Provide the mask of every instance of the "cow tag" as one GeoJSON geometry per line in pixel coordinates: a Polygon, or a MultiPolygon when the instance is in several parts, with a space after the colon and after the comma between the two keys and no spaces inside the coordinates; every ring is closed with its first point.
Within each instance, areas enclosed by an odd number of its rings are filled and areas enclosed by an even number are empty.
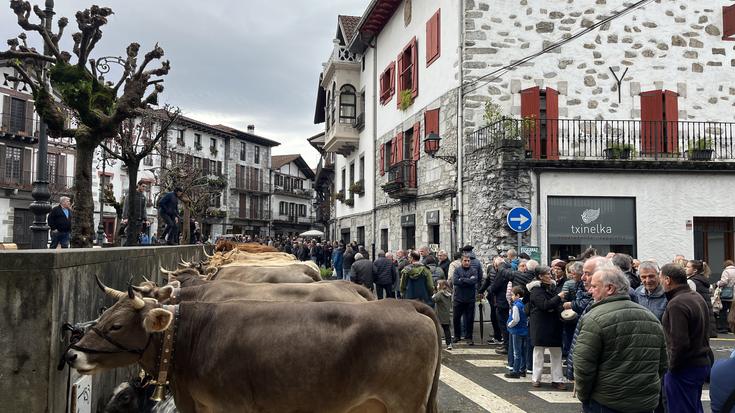
{"type": "Polygon", "coordinates": [[[166,330],[170,324],[173,319],[173,314],[170,312],[161,308],[154,308],[146,314],[143,322],[145,330],[150,333],[155,332],[160,332],[166,330]]]}

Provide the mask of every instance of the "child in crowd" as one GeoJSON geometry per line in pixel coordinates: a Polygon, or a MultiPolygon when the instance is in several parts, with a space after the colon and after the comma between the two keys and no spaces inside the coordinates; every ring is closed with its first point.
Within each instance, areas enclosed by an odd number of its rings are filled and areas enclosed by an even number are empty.
{"type": "Polygon", "coordinates": [[[437,304],[435,310],[439,321],[443,329],[447,350],[452,350],[452,338],[450,330],[450,310],[452,307],[452,294],[449,288],[449,283],[445,280],[439,280],[437,286],[437,292],[432,297],[433,302],[437,304]]]}
{"type": "Polygon", "coordinates": [[[528,321],[523,302],[524,291],[520,285],[512,288],[513,296],[512,295],[513,303],[507,325],[514,356],[512,372],[504,374],[508,378],[518,378],[526,376],[526,356],[529,336],[528,321]]]}

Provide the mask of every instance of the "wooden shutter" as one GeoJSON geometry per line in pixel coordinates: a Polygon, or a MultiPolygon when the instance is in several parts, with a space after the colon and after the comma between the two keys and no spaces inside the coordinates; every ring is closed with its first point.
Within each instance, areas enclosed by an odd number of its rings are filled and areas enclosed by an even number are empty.
{"type": "Polygon", "coordinates": [[[401,78],[405,62],[403,58],[403,50],[398,55],[396,60],[395,69],[396,74],[395,77],[395,89],[397,93],[396,104],[399,109],[400,107],[400,94],[403,89],[402,77],[401,78]]]}
{"type": "Polygon", "coordinates": [[[539,119],[540,117],[540,91],[539,87],[532,87],[521,91],[521,116],[524,122],[520,124],[525,126],[524,135],[524,139],[526,139],[526,148],[532,150],[533,159],[540,159],[541,152],[539,119]],[[525,121],[526,119],[532,119],[528,125],[525,121]]]}
{"type": "Polygon", "coordinates": [[[395,85],[396,83],[396,69],[397,63],[395,62],[391,62],[389,66],[389,82],[390,86],[388,99],[389,99],[394,95],[396,87],[395,85]]]}
{"type": "Polygon", "coordinates": [[[728,40],[735,41],[735,4],[728,6],[723,6],[723,40],[728,40]]]}
{"type": "Polygon", "coordinates": [[[25,148],[23,152],[22,161],[21,182],[28,184],[32,183],[32,176],[31,178],[32,173],[33,157],[33,148],[25,148]]]}
{"type": "Polygon", "coordinates": [[[380,176],[383,176],[385,172],[384,170],[385,150],[385,144],[381,144],[380,146],[379,155],[379,168],[380,176]]]}
{"type": "Polygon", "coordinates": [[[412,69],[411,73],[412,79],[412,95],[414,98],[418,96],[418,83],[419,75],[418,77],[419,72],[418,67],[418,53],[417,40],[415,36],[412,41],[412,69]]]}
{"type": "Polygon", "coordinates": [[[6,152],[6,146],[4,145],[0,145],[0,182],[2,182],[5,177],[5,172],[6,152]]]}
{"type": "Polygon", "coordinates": [[[425,55],[427,68],[430,63],[433,56],[432,54],[434,47],[433,42],[434,44],[434,15],[426,23],[426,48],[425,55]]]}
{"type": "Polygon", "coordinates": [[[26,107],[25,112],[25,134],[29,136],[33,136],[33,125],[34,105],[30,100],[25,102],[26,107]]]}
{"type": "Polygon", "coordinates": [[[426,24],[426,65],[427,67],[440,56],[441,40],[440,8],[426,24]]]}
{"type": "Polygon", "coordinates": [[[60,153],[58,163],[57,174],[61,180],[63,180],[62,184],[65,188],[68,183],[69,183],[69,179],[67,177],[67,155],[60,153]]]}
{"type": "Polygon", "coordinates": [[[546,94],[546,158],[550,160],[559,160],[558,137],[558,120],[559,116],[558,103],[558,90],[546,87],[546,94]]]}
{"type": "Polygon", "coordinates": [[[431,110],[427,110],[424,115],[424,129],[425,127],[424,135],[426,138],[430,133],[434,133],[439,134],[439,108],[431,110]]]}
{"type": "Polygon", "coordinates": [[[641,99],[641,152],[644,154],[651,154],[663,151],[663,130],[662,126],[663,120],[663,93],[660,89],[653,91],[648,91],[640,93],[641,99]]]}
{"type": "Polygon", "coordinates": [[[384,104],[386,100],[388,89],[387,84],[385,81],[386,75],[387,77],[388,70],[386,70],[380,75],[379,79],[380,99],[380,104],[384,104]]]}
{"type": "Polygon", "coordinates": [[[2,105],[2,122],[0,126],[0,130],[6,131],[10,129],[11,105],[11,97],[4,94],[2,105]]]}
{"type": "Polygon", "coordinates": [[[404,158],[404,146],[403,141],[404,139],[403,132],[399,132],[395,139],[396,143],[394,149],[395,155],[396,153],[395,159],[395,163],[397,163],[401,162],[404,158]]]}
{"type": "Polygon", "coordinates": [[[422,140],[420,130],[420,122],[416,122],[413,127],[413,150],[412,157],[413,161],[417,161],[420,159],[421,145],[422,140]]]}
{"type": "Polygon", "coordinates": [[[663,91],[664,107],[664,115],[666,123],[665,131],[666,135],[665,143],[666,145],[665,151],[670,153],[674,153],[678,152],[678,93],[668,90],[663,91]]]}
{"type": "Polygon", "coordinates": [[[242,180],[242,172],[241,168],[243,168],[239,165],[236,165],[235,171],[236,173],[236,180],[235,187],[238,188],[242,188],[242,184],[241,186],[242,180]]]}
{"type": "Polygon", "coordinates": [[[222,174],[222,161],[217,161],[217,174],[221,176],[222,174]]]}

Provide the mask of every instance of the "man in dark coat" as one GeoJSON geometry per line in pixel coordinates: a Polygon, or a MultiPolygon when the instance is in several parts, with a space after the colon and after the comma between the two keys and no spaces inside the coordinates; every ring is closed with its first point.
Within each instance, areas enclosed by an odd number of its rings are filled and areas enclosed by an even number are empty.
{"type": "Polygon", "coordinates": [[[72,215],[70,198],[63,195],[60,199],[60,203],[51,210],[47,218],[49,226],[51,230],[51,242],[50,249],[54,249],[59,245],[63,248],[69,248],[72,215]]]}
{"type": "Polygon", "coordinates": [[[377,298],[380,299],[384,298],[384,292],[385,294],[385,298],[393,298],[393,284],[395,283],[397,275],[397,269],[391,258],[387,258],[384,251],[380,250],[377,255],[379,256],[373,263],[373,272],[377,298]]]}
{"type": "Polygon", "coordinates": [[[666,264],[661,268],[660,275],[668,302],[662,319],[662,323],[669,355],[669,369],[664,378],[664,388],[670,413],[687,412],[703,412],[703,407],[701,402],[702,388],[710,372],[713,356],[709,343],[710,319],[708,315],[709,309],[702,296],[688,287],[685,270],[676,264],[666,264]]]}
{"type": "Polygon", "coordinates": [[[351,246],[347,246],[343,255],[342,262],[343,272],[343,276],[345,280],[350,280],[351,276],[352,276],[351,272],[352,266],[355,261],[355,252],[351,246]]]}
{"type": "Polygon", "coordinates": [[[363,257],[361,253],[357,253],[355,256],[355,260],[352,266],[353,276],[352,281],[365,287],[372,291],[373,289],[373,265],[371,261],[363,257]]]}
{"type": "Polygon", "coordinates": [[[492,268],[488,267],[488,274],[493,270],[495,273],[494,277],[488,276],[479,292],[481,294],[488,290],[494,309],[500,334],[502,338],[501,347],[495,351],[499,354],[508,354],[508,338],[507,321],[510,309],[510,305],[506,297],[507,285],[512,274],[511,266],[501,257],[496,257],[493,261],[492,268]]]}
{"type": "Polygon", "coordinates": [[[544,348],[549,350],[551,361],[552,387],[562,390],[566,390],[566,386],[562,381],[561,349],[562,345],[562,326],[560,315],[562,308],[562,297],[565,293],[556,293],[555,284],[551,276],[549,267],[536,267],[537,280],[528,284],[528,289],[530,293],[530,332],[534,346],[533,355],[533,366],[532,387],[539,387],[544,360],[544,348]]]}
{"type": "Polygon", "coordinates": [[[469,254],[462,255],[461,267],[457,268],[452,276],[452,282],[454,286],[453,320],[454,328],[455,342],[460,340],[462,332],[461,323],[463,317],[465,335],[464,339],[468,341],[468,345],[473,345],[473,330],[476,296],[479,277],[476,269],[471,266],[471,258],[469,254]]]}
{"type": "Polygon", "coordinates": [[[179,199],[183,193],[182,188],[177,187],[172,191],[165,194],[159,201],[158,206],[161,217],[165,224],[165,228],[162,234],[161,238],[165,240],[168,245],[178,245],[179,241],[179,224],[180,220],[178,206],[179,199]]]}

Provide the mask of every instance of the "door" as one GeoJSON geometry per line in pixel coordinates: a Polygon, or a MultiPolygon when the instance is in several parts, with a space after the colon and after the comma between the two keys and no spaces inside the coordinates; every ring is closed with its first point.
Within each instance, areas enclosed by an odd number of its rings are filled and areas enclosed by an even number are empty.
{"type": "Polygon", "coordinates": [[[103,217],[103,226],[105,234],[109,243],[114,243],[115,233],[115,223],[116,217],[103,217]]]}
{"type": "Polygon", "coordinates": [[[532,152],[533,159],[540,159],[541,155],[540,124],[540,87],[533,87],[521,91],[521,114],[522,120],[521,124],[522,128],[521,132],[523,137],[526,142],[526,149],[532,152]]]}
{"type": "Polygon", "coordinates": [[[34,216],[29,210],[14,208],[13,235],[13,242],[17,245],[18,249],[26,249],[31,248],[31,233],[30,226],[33,224],[34,216]]]}
{"type": "Polygon", "coordinates": [[[733,248],[733,218],[729,217],[720,218],[708,217],[694,217],[694,259],[706,261],[711,270],[710,281],[713,282],[719,280],[723,269],[723,261],[728,259],[732,260],[735,255],[733,248]]]}
{"type": "Polygon", "coordinates": [[[558,129],[558,120],[559,116],[558,103],[558,93],[556,90],[547,87],[545,91],[546,125],[545,129],[546,135],[546,159],[553,160],[558,160],[559,156],[558,129]]]}
{"type": "Polygon", "coordinates": [[[408,227],[403,227],[402,232],[402,241],[403,249],[406,250],[411,249],[415,249],[415,226],[406,226],[408,227]]]}

